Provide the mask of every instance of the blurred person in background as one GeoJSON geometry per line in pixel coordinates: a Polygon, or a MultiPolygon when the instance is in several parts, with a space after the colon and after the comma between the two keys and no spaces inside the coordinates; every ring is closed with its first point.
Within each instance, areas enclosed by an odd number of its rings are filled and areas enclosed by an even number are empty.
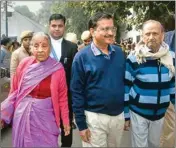
{"type": "Polygon", "coordinates": [[[1,51],[0,56],[0,67],[7,68],[5,69],[10,69],[10,65],[11,55],[10,48],[12,44],[12,42],[10,38],[5,37],[5,39],[4,37],[1,41],[1,48],[0,53],[1,51]]]}
{"type": "Polygon", "coordinates": [[[21,34],[20,39],[21,37],[21,47],[17,49],[12,53],[10,67],[10,76],[12,77],[16,70],[16,69],[18,66],[21,60],[22,60],[27,57],[31,55],[30,50],[30,42],[33,35],[33,32],[31,31],[23,31],[21,34]]]}
{"type": "Polygon", "coordinates": [[[13,43],[13,51],[14,51],[20,47],[21,46],[19,42],[15,41],[13,43]]]}
{"type": "Polygon", "coordinates": [[[73,43],[77,44],[78,43],[77,36],[75,33],[72,33],[70,32],[65,35],[65,39],[73,43]]]}
{"type": "Polygon", "coordinates": [[[92,38],[91,34],[89,30],[84,31],[81,35],[81,39],[83,42],[84,43],[80,45],[78,49],[79,50],[80,50],[91,43],[92,39],[92,38]]]}
{"type": "MultiPolygon", "coordinates": [[[[72,104],[70,88],[71,72],[72,62],[74,57],[77,52],[77,48],[78,48],[77,44],[71,42],[66,40],[63,36],[64,36],[66,25],[65,27],[66,20],[65,16],[64,16],[61,14],[52,14],[49,19],[49,33],[51,41],[51,46],[52,48],[50,56],[56,60],[61,62],[63,65],[66,73],[66,77],[68,90],[68,99],[69,113],[70,125],[72,124],[73,118],[72,104]]],[[[61,119],[61,147],[71,147],[72,143],[72,138],[73,132],[72,134],[72,129],[71,127],[70,134],[66,136],[65,137],[63,123],[61,119]]]]}

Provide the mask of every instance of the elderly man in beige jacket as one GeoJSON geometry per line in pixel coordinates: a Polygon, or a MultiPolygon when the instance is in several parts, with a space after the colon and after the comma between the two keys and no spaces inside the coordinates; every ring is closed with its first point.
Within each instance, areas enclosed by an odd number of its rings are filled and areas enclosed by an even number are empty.
{"type": "Polygon", "coordinates": [[[16,50],[12,53],[10,67],[10,76],[12,77],[15,72],[18,65],[19,65],[20,61],[29,56],[30,56],[30,42],[33,35],[33,32],[31,31],[23,31],[21,34],[20,39],[21,37],[21,47],[16,50]]]}

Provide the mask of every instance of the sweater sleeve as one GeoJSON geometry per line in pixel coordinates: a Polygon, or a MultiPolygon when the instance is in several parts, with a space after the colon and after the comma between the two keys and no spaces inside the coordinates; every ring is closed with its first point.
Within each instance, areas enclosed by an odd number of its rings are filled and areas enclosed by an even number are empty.
{"type": "Polygon", "coordinates": [[[0,66],[3,67],[4,67],[4,63],[5,53],[1,48],[1,50],[0,53],[1,51],[0,56],[0,66]]]}
{"type": "MultiPolygon", "coordinates": [[[[176,91],[175,86],[175,75],[174,75],[171,80],[170,85],[170,101],[171,101],[174,106],[175,104],[175,89],[176,91]]],[[[171,52],[173,59],[173,64],[175,68],[175,53],[173,52],[171,52]]]]}
{"type": "Polygon", "coordinates": [[[87,129],[86,118],[84,113],[85,107],[84,109],[85,99],[84,93],[85,85],[85,74],[83,66],[83,64],[80,57],[76,56],[73,62],[72,67],[72,75],[71,82],[70,86],[72,94],[72,103],[73,111],[75,114],[75,116],[76,122],[80,131],[87,129]]]}
{"type": "Polygon", "coordinates": [[[170,92],[170,100],[174,106],[175,104],[175,76],[171,79],[170,92]]]}
{"type": "Polygon", "coordinates": [[[68,105],[67,86],[65,73],[64,69],[62,69],[59,74],[60,74],[59,79],[59,85],[58,89],[59,87],[58,93],[59,103],[61,115],[62,120],[64,125],[69,125],[69,112],[68,105]]]}
{"type": "Polygon", "coordinates": [[[18,55],[17,51],[14,51],[12,54],[11,59],[10,69],[10,73],[11,79],[16,70],[19,63],[18,55]]]}
{"type": "Polygon", "coordinates": [[[130,61],[129,57],[126,61],[126,65],[125,76],[125,83],[124,81],[125,85],[125,103],[124,103],[125,105],[124,110],[125,120],[130,120],[129,104],[129,96],[130,90],[133,85],[133,79],[134,81],[133,72],[134,74],[132,66],[133,63],[130,61]]]}

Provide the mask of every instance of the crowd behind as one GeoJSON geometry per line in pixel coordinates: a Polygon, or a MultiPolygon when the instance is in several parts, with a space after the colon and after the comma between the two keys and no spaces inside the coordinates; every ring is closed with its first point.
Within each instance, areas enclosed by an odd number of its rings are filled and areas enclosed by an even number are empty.
{"type": "Polygon", "coordinates": [[[175,40],[175,36],[174,31],[167,40],[164,33],[164,29],[160,22],[153,20],[149,20],[143,23],[142,32],[142,37],[139,43],[134,43],[131,38],[123,40],[119,43],[115,41],[117,28],[114,25],[112,15],[105,13],[98,13],[91,17],[88,23],[88,29],[82,33],[80,42],[75,33],[71,32],[66,33],[65,27],[66,19],[62,14],[52,14],[49,19],[49,30],[48,34],[41,32],[35,32],[28,30],[22,32],[20,36],[20,43],[7,37],[3,37],[1,41],[0,68],[6,71],[6,76],[11,78],[11,86],[9,95],[1,104],[1,127],[12,122],[12,143],[13,147],[58,147],[58,136],[61,136],[61,147],[71,147],[72,143],[73,130],[75,127],[73,120],[76,122],[82,142],[83,147],[119,147],[124,130],[131,130],[131,139],[132,147],[174,147],[175,141],[175,125],[174,121],[175,117],[175,68],[174,63],[175,59],[174,54],[171,50],[175,40]]]}

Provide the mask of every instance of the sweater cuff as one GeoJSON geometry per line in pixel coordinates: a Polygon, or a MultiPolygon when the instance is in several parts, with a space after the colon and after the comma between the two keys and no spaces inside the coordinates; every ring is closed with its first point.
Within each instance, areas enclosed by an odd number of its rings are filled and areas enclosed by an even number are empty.
{"type": "Polygon", "coordinates": [[[80,131],[84,130],[88,128],[87,125],[87,123],[85,122],[77,122],[77,124],[79,131],[80,131]]]}
{"type": "Polygon", "coordinates": [[[63,125],[70,125],[71,127],[69,119],[64,119],[63,121],[63,125]]]}
{"type": "Polygon", "coordinates": [[[125,118],[125,121],[129,121],[131,119],[129,118],[125,118]]]}

